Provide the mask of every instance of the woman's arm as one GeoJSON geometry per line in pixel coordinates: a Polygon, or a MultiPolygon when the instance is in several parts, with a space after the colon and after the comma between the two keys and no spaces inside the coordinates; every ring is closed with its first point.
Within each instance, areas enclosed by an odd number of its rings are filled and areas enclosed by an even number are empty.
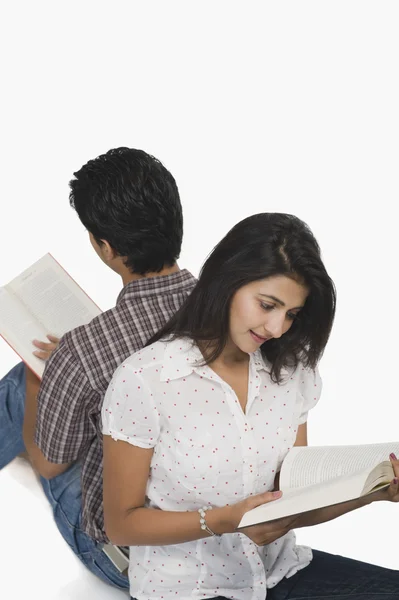
{"type": "MultiPolygon", "coordinates": [[[[181,543],[207,537],[207,532],[200,529],[200,516],[197,511],[183,512],[175,512],[144,508],[145,496],[153,449],[143,449],[120,440],[116,441],[109,436],[104,436],[104,463],[103,486],[105,529],[110,541],[118,545],[164,545],[181,543]]],[[[222,533],[228,530],[228,523],[223,528],[225,509],[214,509],[207,512],[206,520],[209,527],[215,527],[215,533],[222,533]]]]}
{"type": "MultiPolygon", "coordinates": [[[[123,441],[116,441],[105,434],[104,439],[103,494],[104,504],[105,530],[111,542],[117,545],[165,545],[182,543],[208,537],[208,533],[200,528],[200,514],[196,511],[176,512],[145,508],[144,504],[153,450],[140,448],[123,441]]],[[[267,492],[249,498],[236,504],[219,508],[214,508],[206,513],[206,521],[209,528],[217,534],[234,532],[244,513],[259,505],[280,497],[280,493],[267,492]]],[[[291,519],[269,526],[264,532],[265,543],[269,543],[285,534],[291,519]]]]}
{"type": "Polygon", "coordinates": [[[343,503],[314,510],[298,515],[293,525],[294,529],[316,525],[330,521],[343,515],[368,505],[377,499],[371,496],[366,496],[343,503]]]}

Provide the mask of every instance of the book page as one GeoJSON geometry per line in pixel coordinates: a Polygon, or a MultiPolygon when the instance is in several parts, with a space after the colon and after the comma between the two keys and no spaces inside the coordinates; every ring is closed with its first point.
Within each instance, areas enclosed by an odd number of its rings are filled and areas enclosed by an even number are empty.
{"type": "Polygon", "coordinates": [[[78,326],[86,324],[102,312],[57,262],[51,255],[47,254],[7,285],[6,287],[16,295],[29,310],[39,323],[43,326],[46,333],[59,337],[78,326]]]}
{"type": "Polygon", "coordinates": [[[36,349],[31,343],[31,339],[41,339],[45,340],[46,332],[43,328],[26,309],[22,303],[4,288],[0,288],[0,334],[6,341],[40,378],[42,376],[44,368],[44,362],[31,353],[36,349]]]}
{"type": "Polygon", "coordinates": [[[391,461],[384,461],[386,462],[379,463],[371,472],[365,483],[363,492],[366,494],[383,485],[389,484],[395,476],[394,470],[391,461]]]}
{"type": "Polygon", "coordinates": [[[283,463],[280,475],[280,489],[285,490],[298,488],[328,481],[341,476],[366,469],[369,471],[378,464],[389,459],[389,455],[392,451],[399,457],[399,442],[365,445],[312,447],[293,447],[287,455],[283,463]]]}

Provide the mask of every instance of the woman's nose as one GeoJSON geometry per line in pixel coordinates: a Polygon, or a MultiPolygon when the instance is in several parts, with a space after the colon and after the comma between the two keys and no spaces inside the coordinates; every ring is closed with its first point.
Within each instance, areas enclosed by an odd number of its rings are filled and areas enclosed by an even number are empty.
{"type": "Polygon", "coordinates": [[[284,319],[279,317],[275,317],[268,319],[267,323],[265,323],[264,328],[265,326],[265,331],[272,335],[274,339],[275,338],[280,338],[284,332],[284,319]]]}

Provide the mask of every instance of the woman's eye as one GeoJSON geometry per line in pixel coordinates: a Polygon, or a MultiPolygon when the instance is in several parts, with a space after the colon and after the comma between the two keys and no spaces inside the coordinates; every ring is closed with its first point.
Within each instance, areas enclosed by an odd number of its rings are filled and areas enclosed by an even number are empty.
{"type": "Polygon", "coordinates": [[[274,308],[274,305],[269,305],[262,302],[261,303],[261,307],[265,310],[270,310],[274,308]]]}
{"type": "Polygon", "coordinates": [[[287,312],[287,317],[291,320],[295,320],[297,317],[298,319],[299,313],[293,313],[289,312],[288,314],[287,312]]]}

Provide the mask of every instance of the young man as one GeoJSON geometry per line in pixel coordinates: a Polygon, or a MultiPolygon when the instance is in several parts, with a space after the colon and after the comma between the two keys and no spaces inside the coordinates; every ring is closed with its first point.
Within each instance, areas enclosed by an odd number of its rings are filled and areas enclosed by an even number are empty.
{"type": "Polygon", "coordinates": [[[68,544],[90,570],[109,583],[124,589],[128,589],[128,578],[115,567],[109,556],[108,541],[104,531],[102,497],[102,438],[100,416],[102,401],[110,380],[117,366],[133,353],[143,347],[146,342],[179,308],[195,285],[195,279],[187,270],[180,270],[176,262],[180,254],[182,238],[182,212],[178,190],[174,178],[159,161],[140,150],[118,148],[90,161],[79,170],[70,184],[70,201],[89,234],[92,245],[101,259],[122,278],[123,286],[115,307],[97,317],[93,321],[66,334],[60,342],[52,337],[49,344],[37,342],[37,354],[44,359],[49,355],[41,384],[30,370],[19,364],[0,382],[0,468],[26,449],[33,465],[40,474],[44,491],[52,506],[57,526],[68,544]]]}

